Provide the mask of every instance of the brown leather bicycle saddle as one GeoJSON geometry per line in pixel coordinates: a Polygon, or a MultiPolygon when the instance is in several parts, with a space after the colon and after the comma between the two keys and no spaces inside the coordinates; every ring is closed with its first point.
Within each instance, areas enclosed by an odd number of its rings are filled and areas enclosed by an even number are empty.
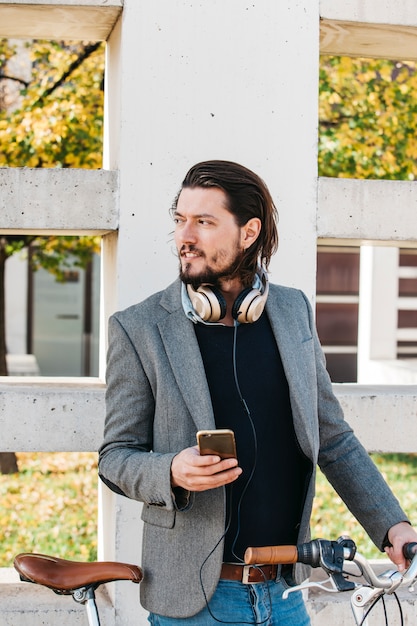
{"type": "Polygon", "coordinates": [[[83,587],[94,586],[117,580],[129,580],[139,584],[143,577],[142,569],[135,565],[117,562],[77,562],[35,553],[24,553],[16,556],[14,560],[14,566],[23,580],[43,585],[49,588],[62,593],[69,592],[83,587]]]}

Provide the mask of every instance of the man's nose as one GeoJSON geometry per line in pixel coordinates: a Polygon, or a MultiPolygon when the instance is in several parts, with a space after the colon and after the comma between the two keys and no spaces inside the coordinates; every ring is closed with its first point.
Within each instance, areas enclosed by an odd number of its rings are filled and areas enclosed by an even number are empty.
{"type": "Polygon", "coordinates": [[[197,239],[197,235],[195,227],[192,223],[186,222],[188,223],[183,224],[178,233],[179,240],[183,243],[196,243],[197,239]]]}

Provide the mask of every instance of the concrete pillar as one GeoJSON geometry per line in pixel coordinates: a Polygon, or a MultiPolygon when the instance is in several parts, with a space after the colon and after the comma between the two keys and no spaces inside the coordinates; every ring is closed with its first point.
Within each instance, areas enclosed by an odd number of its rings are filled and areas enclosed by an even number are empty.
{"type": "MultiPolygon", "coordinates": [[[[106,167],[120,170],[120,218],[118,239],[105,237],[103,265],[105,318],[115,309],[123,308],[164,287],[177,276],[177,264],[172,243],[169,207],[188,168],[198,161],[216,158],[237,161],[254,170],[265,179],[277,204],[280,215],[280,251],[272,266],[271,281],[297,285],[313,297],[315,284],[317,168],[317,97],[319,30],[318,0],[293,3],[280,3],[269,0],[244,5],[238,0],[203,3],[125,0],[123,13],[108,42],[105,160],[106,167]]],[[[100,556],[140,562],[140,505],[112,495],[103,487],[101,498],[102,514],[100,528],[100,556]]],[[[112,587],[117,623],[127,626],[146,622],[145,614],[140,613],[137,593],[124,583],[112,587]]]]}
{"type": "Polygon", "coordinates": [[[120,169],[120,222],[118,262],[118,304],[124,307],[165,286],[178,273],[171,236],[172,226],[168,210],[186,170],[197,161],[215,158],[235,160],[255,170],[266,180],[279,207],[281,244],[271,277],[273,281],[297,284],[313,294],[315,279],[317,98],[319,23],[318,2],[281,3],[265,0],[247,5],[235,0],[225,3],[218,0],[201,4],[183,1],[137,2],[127,0],[124,5],[119,52],[120,74],[116,86],[109,85],[110,97],[120,101],[119,141],[112,140],[119,159],[110,154],[110,163],[118,162],[120,169]]]}

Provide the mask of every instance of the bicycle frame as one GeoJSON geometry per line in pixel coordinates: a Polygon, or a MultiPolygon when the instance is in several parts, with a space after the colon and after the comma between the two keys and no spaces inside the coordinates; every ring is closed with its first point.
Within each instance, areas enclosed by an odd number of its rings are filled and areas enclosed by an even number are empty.
{"type": "Polygon", "coordinates": [[[398,571],[394,569],[389,569],[379,576],[377,576],[367,560],[361,554],[356,553],[353,561],[359,568],[363,576],[370,586],[369,587],[362,585],[352,594],[350,602],[352,610],[357,626],[368,626],[368,621],[365,617],[368,611],[378,598],[385,594],[391,595],[400,587],[412,587],[417,578],[417,556],[414,556],[409,568],[402,574],[398,571]]]}
{"type": "Polygon", "coordinates": [[[93,587],[87,587],[89,588],[80,589],[76,590],[71,594],[74,600],[78,603],[85,605],[88,621],[89,626],[100,626],[100,622],[98,610],[96,603],[95,594],[93,587]]]}

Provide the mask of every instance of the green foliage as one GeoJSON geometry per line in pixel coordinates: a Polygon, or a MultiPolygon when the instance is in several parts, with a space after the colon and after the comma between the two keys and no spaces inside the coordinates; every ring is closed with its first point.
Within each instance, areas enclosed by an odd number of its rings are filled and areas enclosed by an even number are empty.
{"type": "Polygon", "coordinates": [[[4,75],[4,71],[10,58],[12,58],[15,52],[15,47],[9,44],[8,40],[0,39],[0,77],[4,75]]]}
{"type": "Polygon", "coordinates": [[[414,180],[417,176],[417,138],[415,130],[417,123],[417,79],[416,64],[411,62],[342,57],[322,57],[320,69],[319,124],[319,176],[414,180]]]}
{"type": "Polygon", "coordinates": [[[12,475],[0,475],[0,567],[12,567],[14,556],[20,552],[38,552],[81,561],[96,560],[97,553],[97,455],[93,453],[18,453],[20,473],[12,475]]]}
{"type": "MultiPolygon", "coordinates": [[[[9,237],[4,237],[2,241],[0,241],[0,245],[3,249],[3,253],[6,259],[16,253],[21,251],[25,246],[25,239],[19,236],[7,236],[9,237]]],[[[28,238],[28,243],[33,240],[33,237],[28,238]]]]}
{"type": "Polygon", "coordinates": [[[41,267],[45,269],[54,275],[57,281],[63,281],[65,276],[65,270],[75,266],[85,268],[92,257],[92,253],[100,253],[101,239],[100,237],[83,236],[79,237],[73,236],[51,236],[47,238],[37,238],[32,247],[33,253],[31,257],[32,265],[35,270],[41,267]]]}
{"type": "MultiPolygon", "coordinates": [[[[63,167],[98,168],[102,165],[103,100],[104,44],[97,44],[39,41],[31,42],[28,51],[32,65],[32,80],[26,88],[22,89],[20,105],[12,112],[0,111],[0,166],[25,167],[63,167]]],[[[5,40],[0,40],[0,62],[6,65],[13,53],[5,40]]]]}
{"type": "Polygon", "coordinates": [[[91,260],[94,253],[99,254],[101,249],[101,238],[97,236],[51,236],[47,237],[28,235],[15,235],[0,238],[0,249],[5,259],[31,245],[31,261],[32,269],[36,270],[42,267],[54,275],[57,281],[64,280],[64,271],[75,266],[85,268],[91,260]]]}

